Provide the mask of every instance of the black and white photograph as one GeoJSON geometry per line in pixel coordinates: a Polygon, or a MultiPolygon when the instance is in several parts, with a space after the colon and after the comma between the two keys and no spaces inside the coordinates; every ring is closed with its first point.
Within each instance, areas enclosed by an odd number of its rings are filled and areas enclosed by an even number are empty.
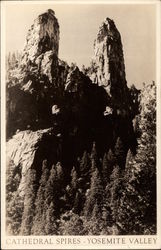
{"type": "Polygon", "coordinates": [[[159,236],[160,228],[159,219],[160,200],[158,192],[160,171],[158,153],[160,149],[158,139],[161,134],[158,128],[160,109],[158,98],[161,89],[160,84],[157,53],[158,45],[158,11],[160,1],[112,2],[106,1],[102,2],[82,1],[78,2],[58,1],[2,1],[2,74],[1,87],[2,113],[1,117],[2,155],[1,169],[2,195],[1,203],[2,213],[2,249],[84,249],[108,249],[115,248],[159,249],[161,245],[159,236]]]}

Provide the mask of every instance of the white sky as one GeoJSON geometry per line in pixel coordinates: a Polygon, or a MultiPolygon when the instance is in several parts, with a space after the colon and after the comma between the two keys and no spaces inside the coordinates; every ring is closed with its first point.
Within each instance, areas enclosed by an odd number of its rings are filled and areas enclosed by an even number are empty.
{"type": "Polygon", "coordinates": [[[140,5],[142,4],[87,4],[56,4],[54,1],[49,4],[41,2],[40,4],[28,1],[26,4],[21,1],[15,5],[12,1],[7,3],[5,10],[5,18],[6,23],[5,27],[6,33],[6,50],[7,52],[11,51],[22,50],[24,45],[27,32],[36,17],[50,8],[54,10],[60,26],[59,58],[64,60],[69,63],[74,62],[81,68],[82,64],[88,66],[94,52],[93,47],[94,40],[98,32],[99,27],[104,18],[108,17],[114,20],[117,27],[121,35],[122,39],[124,53],[126,76],[128,85],[134,84],[139,88],[143,82],[151,82],[152,80],[156,80],[156,5],[148,4],[140,5]]]}

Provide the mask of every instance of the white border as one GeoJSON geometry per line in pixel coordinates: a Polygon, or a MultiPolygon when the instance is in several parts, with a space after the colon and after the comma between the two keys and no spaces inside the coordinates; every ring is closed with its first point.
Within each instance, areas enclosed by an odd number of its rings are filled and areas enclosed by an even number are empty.
{"type": "Polygon", "coordinates": [[[5,187],[5,182],[6,176],[5,178],[6,159],[6,142],[5,144],[6,138],[6,119],[5,115],[6,109],[6,104],[5,81],[6,83],[5,74],[5,53],[6,49],[5,42],[5,29],[2,28],[5,27],[5,7],[4,3],[2,4],[1,5],[1,50],[1,239],[3,239],[5,232],[5,187]]]}
{"type": "Polygon", "coordinates": [[[36,0],[20,1],[13,1],[7,0],[9,1],[3,1],[3,4],[4,6],[10,4],[8,5],[16,4],[20,4],[24,5],[25,4],[49,4],[53,3],[57,5],[64,4],[83,4],[81,5],[88,4],[98,4],[96,5],[104,4],[115,5],[120,4],[124,5],[127,4],[131,5],[132,4],[136,5],[151,4],[149,5],[155,4],[153,5],[158,4],[159,6],[159,0],[124,0],[121,1],[117,0],[99,0],[101,1],[95,0],[96,1],[90,0],[74,0],[76,1],[68,0],[63,0],[43,1],[36,0]]]}
{"type": "MultiPolygon", "coordinates": [[[[156,68],[156,73],[157,93],[157,152],[156,150],[157,154],[157,226],[158,234],[161,238],[161,71],[161,28],[161,4],[160,5],[161,2],[158,2],[156,6],[157,8],[156,25],[157,23],[156,36],[156,61],[157,59],[156,68]]],[[[160,249],[161,247],[161,239],[160,240],[160,249]]]]}
{"type": "Polygon", "coordinates": [[[2,32],[1,39],[1,101],[1,229],[2,249],[63,249],[107,249],[105,248],[112,249],[161,249],[161,192],[160,194],[161,186],[161,168],[160,170],[161,162],[161,102],[160,104],[161,98],[161,77],[160,73],[161,65],[160,61],[161,51],[160,47],[161,43],[160,34],[161,36],[160,29],[160,10],[161,2],[156,0],[146,1],[126,1],[128,0],[120,1],[88,1],[84,0],[80,1],[63,1],[5,1],[1,2],[1,28],[2,32]],[[149,236],[107,236],[78,236],[80,237],[72,236],[56,236],[48,237],[43,236],[39,237],[33,236],[14,236],[10,237],[5,235],[5,218],[4,214],[5,208],[5,170],[6,162],[5,155],[6,149],[5,136],[6,132],[5,105],[6,102],[5,97],[5,74],[3,69],[5,69],[5,9],[7,5],[22,4],[22,5],[31,4],[50,4],[52,3],[57,4],[112,4],[121,4],[125,5],[126,4],[133,5],[152,4],[156,5],[157,12],[156,19],[157,26],[156,39],[156,51],[157,65],[156,69],[157,81],[156,79],[157,85],[157,235],[155,236],[151,235],[149,236]],[[97,244],[91,245],[87,244],[88,242],[88,238],[95,238],[99,239],[102,238],[109,239],[120,238],[120,242],[124,238],[127,244],[125,245],[120,243],[118,244],[107,245],[97,244]],[[39,239],[40,237],[43,241],[51,239],[55,244],[51,245],[51,244],[44,245],[40,244],[17,244],[7,245],[5,241],[9,241],[12,239],[16,239],[34,241],[34,239],[39,239]],[[130,238],[137,238],[142,240],[146,240],[150,238],[157,238],[157,244],[155,245],[140,244],[132,245],[128,242],[130,238]],[[83,244],[68,244],[64,245],[55,243],[57,238],[72,239],[80,239],[83,244]]]}

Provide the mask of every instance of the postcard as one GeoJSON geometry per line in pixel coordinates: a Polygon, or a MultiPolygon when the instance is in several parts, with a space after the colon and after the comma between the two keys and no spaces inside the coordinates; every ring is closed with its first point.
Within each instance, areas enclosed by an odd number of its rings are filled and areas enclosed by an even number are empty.
{"type": "Polygon", "coordinates": [[[161,249],[161,202],[160,195],[161,183],[160,179],[161,151],[161,106],[160,61],[160,1],[80,1],[2,1],[1,8],[1,139],[1,249],[161,249]]]}

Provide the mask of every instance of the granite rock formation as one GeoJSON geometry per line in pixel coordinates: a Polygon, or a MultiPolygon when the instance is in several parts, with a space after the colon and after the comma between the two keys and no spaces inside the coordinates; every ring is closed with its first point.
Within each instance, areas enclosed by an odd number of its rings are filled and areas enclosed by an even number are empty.
{"type": "Polygon", "coordinates": [[[7,85],[7,139],[8,157],[14,162],[15,166],[20,165],[24,176],[27,168],[33,167],[37,169],[38,177],[41,168],[42,160],[47,159],[50,165],[60,160],[67,172],[75,163],[78,157],[82,155],[85,150],[90,151],[94,141],[96,142],[98,154],[103,155],[109,148],[113,148],[119,135],[126,144],[126,151],[129,148],[135,148],[135,139],[133,131],[128,89],[126,83],[123,53],[120,35],[113,21],[107,18],[100,28],[94,45],[96,71],[92,73],[89,77],[81,72],[78,67],[74,65],[70,66],[58,58],[59,38],[59,25],[54,12],[49,10],[37,18],[28,33],[26,43],[20,63],[16,70],[11,70],[7,85]]]}
{"type": "Polygon", "coordinates": [[[52,50],[55,54],[57,56],[58,56],[59,42],[59,25],[54,12],[53,10],[49,9],[45,14],[39,15],[37,19],[36,19],[28,32],[26,40],[26,43],[22,59],[22,64],[30,61],[34,63],[37,57],[42,54],[48,51],[52,50]]]}
{"type": "Polygon", "coordinates": [[[112,106],[114,106],[118,113],[124,114],[128,112],[128,91],[125,72],[125,68],[123,52],[123,48],[121,40],[121,36],[115,25],[114,21],[108,18],[106,18],[99,28],[99,30],[95,41],[94,42],[94,53],[93,64],[95,65],[95,69],[90,76],[94,83],[97,84],[105,89],[109,97],[110,97],[112,106]]]}
{"type": "MultiPolygon", "coordinates": [[[[9,162],[12,158],[12,162],[15,167],[15,171],[20,169],[21,175],[21,179],[20,183],[19,188],[23,193],[24,191],[25,181],[25,177],[27,173],[28,169],[36,167],[39,164],[41,164],[41,162],[44,158],[48,158],[49,152],[53,155],[55,159],[57,158],[58,150],[58,145],[55,145],[55,147],[50,147],[51,139],[55,138],[54,143],[58,143],[56,137],[53,132],[51,128],[47,129],[34,131],[29,130],[21,131],[17,131],[17,133],[8,141],[7,146],[7,162],[9,162]]],[[[51,144],[54,145],[53,143],[51,144]]]]}

